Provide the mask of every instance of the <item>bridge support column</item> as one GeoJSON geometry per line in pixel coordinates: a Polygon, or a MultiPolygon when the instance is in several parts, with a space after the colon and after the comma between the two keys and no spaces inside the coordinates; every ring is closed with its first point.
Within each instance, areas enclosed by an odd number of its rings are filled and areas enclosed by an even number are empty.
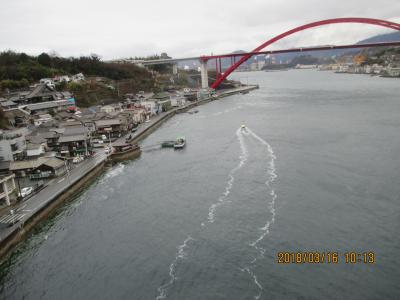
{"type": "Polygon", "coordinates": [[[178,73],[178,65],[177,64],[173,64],[172,68],[173,66],[173,75],[177,75],[178,73]]]}
{"type": "Polygon", "coordinates": [[[205,89],[209,87],[208,84],[208,74],[207,65],[207,61],[201,60],[200,63],[201,81],[201,87],[205,89]]]}

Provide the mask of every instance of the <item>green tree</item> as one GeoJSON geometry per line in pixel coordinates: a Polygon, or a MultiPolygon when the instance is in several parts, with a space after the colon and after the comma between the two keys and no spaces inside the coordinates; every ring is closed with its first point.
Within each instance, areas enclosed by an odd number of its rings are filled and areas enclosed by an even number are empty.
{"type": "Polygon", "coordinates": [[[7,128],[9,124],[8,123],[8,119],[2,109],[0,107],[0,127],[1,129],[5,129],[7,128]]]}
{"type": "Polygon", "coordinates": [[[52,60],[50,56],[46,53],[43,53],[39,55],[37,59],[38,59],[39,64],[41,64],[43,66],[50,67],[51,65],[52,60]]]}

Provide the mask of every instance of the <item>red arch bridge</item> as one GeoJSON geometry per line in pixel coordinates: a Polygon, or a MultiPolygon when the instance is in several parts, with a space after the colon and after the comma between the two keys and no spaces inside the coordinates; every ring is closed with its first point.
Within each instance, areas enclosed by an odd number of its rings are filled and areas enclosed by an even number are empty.
{"type": "Polygon", "coordinates": [[[236,69],[254,55],[287,53],[294,52],[330,50],[333,49],[342,49],[363,48],[389,46],[400,46],[400,41],[395,41],[379,43],[354,44],[350,45],[338,45],[315,47],[297,48],[263,51],[267,47],[288,36],[301,31],[330,24],[347,23],[354,23],[375,25],[400,31],[400,24],[384,20],[367,18],[353,18],[338,18],[330,19],[309,23],[292,29],[282,33],[270,39],[259,46],[252,51],[247,53],[215,55],[173,59],[145,60],[137,61],[139,60],[128,61],[140,65],[173,64],[175,73],[177,69],[176,63],[180,61],[193,60],[198,59],[200,62],[202,88],[208,88],[208,75],[207,62],[211,60],[215,60],[216,72],[216,80],[211,84],[211,88],[215,89],[236,69]],[[221,62],[222,58],[231,58],[231,66],[223,72],[221,62]]]}

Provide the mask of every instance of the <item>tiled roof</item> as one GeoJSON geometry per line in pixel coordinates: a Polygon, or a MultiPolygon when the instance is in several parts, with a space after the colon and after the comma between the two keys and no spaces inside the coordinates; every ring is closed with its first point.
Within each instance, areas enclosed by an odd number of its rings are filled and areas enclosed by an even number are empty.
{"type": "Polygon", "coordinates": [[[60,142],[58,143],[64,143],[78,141],[83,141],[87,139],[88,137],[86,135],[80,134],[82,135],[75,135],[65,136],[61,136],[58,141],[60,142]]]}
{"type": "Polygon", "coordinates": [[[107,126],[116,125],[120,125],[121,123],[119,119],[103,119],[105,120],[101,120],[95,121],[96,127],[107,126]]]}

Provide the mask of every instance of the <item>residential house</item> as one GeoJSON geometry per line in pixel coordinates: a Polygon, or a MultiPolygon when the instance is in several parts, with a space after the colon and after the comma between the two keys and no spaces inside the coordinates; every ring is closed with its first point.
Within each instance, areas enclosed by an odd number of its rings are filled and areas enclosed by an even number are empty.
{"type": "Polygon", "coordinates": [[[151,117],[152,116],[156,115],[158,112],[158,106],[155,101],[143,101],[140,103],[142,107],[146,110],[147,115],[151,117]]]}
{"type": "Polygon", "coordinates": [[[62,156],[73,157],[79,155],[88,155],[91,150],[90,137],[85,133],[86,134],[67,135],[63,135],[59,137],[58,142],[58,149],[60,153],[62,156]]]}
{"type": "Polygon", "coordinates": [[[98,135],[106,134],[107,138],[110,134],[110,137],[118,137],[127,131],[127,126],[124,126],[119,118],[113,118],[111,119],[103,119],[95,121],[96,131],[98,135]]]}
{"type": "Polygon", "coordinates": [[[12,130],[3,130],[5,131],[0,130],[0,161],[13,161],[23,159],[26,148],[26,136],[30,131],[26,128],[19,128],[12,130]]]}
{"type": "Polygon", "coordinates": [[[50,131],[46,131],[37,133],[37,135],[44,139],[45,139],[47,148],[50,150],[54,150],[56,147],[57,149],[58,141],[60,134],[55,131],[51,129],[48,130],[50,131]]]}
{"type": "Polygon", "coordinates": [[[55,81],[54,83],[53,79],[49,78],[42,78],[41,80],[40,78],[40,82],[39,80],[40,84],[42,84],[48,86],[50,88],[54,89],[55,87],[55,81]]]}
{"type": "Polygon", "coordinates": [[[170,110],[172,106],[171,104],[171,100],[169,99],[165,99],[167,100],[161,100],[156,102],[158,106],[158,113],[165,112],[169,110],[169,108],[170,110]]]}
{"type": "Polygon", "coordinates": [[[37,166],[31,173],[29,177],[31,178],[29,179],[38,179],[49,178],[58,177],[64,175],[67,171],[67,166],[65,161],[61,159],[53,157],[50,158],[39,160],[43,162],[37,166]]]}
{"type": "Polygon", "coordinates": [[[55,84],[64,82],[67,83],[71,81],[71,78],[67,75],[60,75],[62,76],[57,76],[53,78],[53,80],[55,84]]]}
{"type": "Polygon", "coordinates": [[[64,111],[68,110],[73,107],[75,107],[75,99],[73,98],[69,98],[71,99],[57,100],[49,101],[38,103],[27,104],[25,107],[26,110],[32,114],[46,113],[51,110],[56,111],[64,111]]]}
{"type": "Polygon", "coordinates": [[[396,67],[390,67],[392,68],[388,68],[387,73],[388,71],[389,76],[396,77],[400,77],[400,67],[394,68],[396,67]]]}
{"type": "Polygon", "coordinates": [[[65,174],[67,170],[66,167],[66,163],[64,160],[53,157],[47,158],[42,157],[32,160],[16,161],[18,162],[11,162],[10,166],[10,170],[14,173],[16,177],[28,177],[31,179],[38,179],[56,177],[65,174]]]}
{"type": "Polygon", "coordinates": [[[133,105],[128,108],[124,109],[124,112],[120,114],[129,114],[133,122],[133,125],[139,124],[144,122],[146,119],[147,113],[146,109],[140,106],[141,105],[135,106],[133,106],[133,105]]]}
{"type": "Polygon", "coordinates": [[[10,173],[9,167],[10,169],[10,163],[12,162],[8,161],[0,161],[0,175],[6,175],[10,173]]]}
{"type": "Polygon", "coordinates": [[[100,112],[106,113],[108,114],[118,112],[122,111],[121,110],[120,106],[112,105],[105,105],[100,108],[100,112]]]}
{"type": "Polygon", "coordinates": [[[145,109],[141,107],[139,107],[134,109],[134,114],[133,118],[136,125],[137,124],[145,122],[147,114],[147,113],[145,109]]]}
{"type": "Polygon", "coordinates": [[[171,106],[173,107],[177,107],[184,106],[186,102],[186,101],[184,97],[180,95],[176,95],[176,96],[171,97],[171,106]]]}
{"type": "Polygon", "coordinates": [[[34,124],[35,126],[39,126],[44,123],[46,123],[53,120],[52,116],[49,114],[39,114],[34,120],[34,124]]]}
{"type": "Polygon", "coordinates": [[[144,91],[140,91],[140,92],[136,94],[136,96],[135,100],[140,101],[138,102],[146,101],[153,97],[154,95],[154,93],[152,92],[145,93],[144,91]]]}
{"type": "Polygon", "coordinates": [[[27,146],[26,150],[26,154],[27,158],[35,158],[40,156],[45,153],[45,150],[42,144],[36,144],[28,143],[27,146]]]}
{"type": "Polygon", "coordinates": [[[14,108],[18,107],[18,104],[10,100],[9,100],[2,98],[0,100],[0,105],[3,110],[11,109],[14,108]]]}
{"type": "MultiPolygon", "coordinates": [[[[34,86],[31,90],[27,91],[20,92],[11,96],[7,105],[9,106],[16,107],[16,105],[22,109],[23,108],[30,112],[32,114],[43,112],[46,112],[51,109],[56,110],[61,110],[66,109],[69,107],[75,107],[75,99],[73,98],[71,93],[67,91],[61,92],[56,91],[53,87],[46,83],[42,83],[34,86]]],[[[48,80],[47,78],[42,80],[48,80]]]]}
{"type": "Polygon", "coordinates": [[[27,142],[26,151],[26,155],[28,159],[32,158],[36,158],[43,155],[45,152],[47,148],[47,143],[45,138],[39,135],[34,135],[36,136],[30,136],[26,137],[27,142]]]}
{"type": "Polygon", "coordinates": [[[44,83],[42,83],[37,85],[31,90],[18,93],[17,95],[10,98],[9,100],[13,101],[21,105],[24,104],[29,104],[34,103],[45,102],[55,100],[54,95],[58,92],[44,83]]]}
{"type": "Polygon", "coordinates": [[[78,82],[85,81],[85,76],[81,73],[77,73],[79,74],[76,74],[72,76],[71,75],[71,80],[74,82],[78,82]]]}

